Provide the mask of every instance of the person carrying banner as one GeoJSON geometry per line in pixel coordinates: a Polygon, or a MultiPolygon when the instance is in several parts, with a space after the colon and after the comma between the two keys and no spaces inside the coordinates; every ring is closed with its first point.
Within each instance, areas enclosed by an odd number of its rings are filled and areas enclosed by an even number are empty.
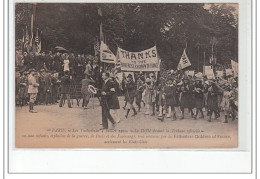
{"type": "Polygon", "coordinates": [[[125,83],[126,93],[125,98],[126,96],[127,107],[127,111],[125,117],[127,118],[129,113],[132,108],[134,112],[133,116],[134,116],[137,114],[136,110],[133,105],[134,100],[136,93],[136,86],[133,80],[133,77],[130,73],[127,77],[127,79],[125,83]]]}

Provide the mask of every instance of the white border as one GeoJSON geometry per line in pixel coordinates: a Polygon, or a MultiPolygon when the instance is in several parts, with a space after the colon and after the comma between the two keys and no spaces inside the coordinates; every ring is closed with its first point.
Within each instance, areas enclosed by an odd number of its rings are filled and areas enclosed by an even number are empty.
{"type": "MultiPolygon", "coordinates": [[[[240,102],[245,98],[239,98],[240,101],[239,118],[244,120],[239,120],[239,150],[225,151],[216,150],[210,151],[172,151],[150,150],[125,151],[101,150],[96,151],[90,150],[86,151],[76,150],[14,150],[13,132],[10,133],[10,154],[10,172],[78,172],[92,172],[143,172],[182,172],[192,172],[196,173],[201,172],[228,172],[251,172],[251,136],[250,125],[251,117],[251,60],[251,23],[250,19],[251,13],[251,9],[250,5],[251,1],[240,0],[238,1],[228,1],[230,3],[240,2],[239,23],[239,37],[240,41],[239,46],[239,64],[240,70],[239,85],[245,87],[239,89],[239,93],[246,97],[246,102],[240,102]]],[[[9,79],[14,78],[14,69],[12,68],[14,61],[9,60],[9,79]]],[[[10,131],[13,131],[14,118],[14,114],[9,113],[10,131]]],[[[9,59],[14,59],[12,52],[13,41],[9,41],[9,59]]],[[[9,84],[10,93],[14,95],[12,80],[9,84]]],[[[11,11],[12,5],[12,1],[10,1],[10,12],[9,19],[12,19],[13,14],[11,11]]],[[[9,35],[12,36],[13,28],[9,28],[9,35]]],[[[14,111],[13,106],[9,106],[9,111],[14,111]]],[[[14,100],[10,95],[9,101],[14,100]]],[[[65,0],[56,2],[70,2],[65,0]]],[[[15,1],[18,2],[30,2],[28,1],[15,1]]],[[[216,1],[219,3],[227,1],[216,1]]],[[[193,2],[191,1],[181,1],[184,2],[193,2]]],[[[40,2],[48,2],[46,1],[37,1],[40,2]]],[[[141,2],[139,1],[130,1],[133,2],[141,2]]],[[[157,1],[148,1],[151,2],[159,2],[157,1]]],[[[206,1],[209,2],[217,2],[215,1],[206,1]]],[[[8,25],[12,26],[13,22],[8,25]]],[[[80,2],[87,2],[85,1],[77,1],[80,2]]],[[[9,99],[5,96],[7,100],[9,99]]]]}

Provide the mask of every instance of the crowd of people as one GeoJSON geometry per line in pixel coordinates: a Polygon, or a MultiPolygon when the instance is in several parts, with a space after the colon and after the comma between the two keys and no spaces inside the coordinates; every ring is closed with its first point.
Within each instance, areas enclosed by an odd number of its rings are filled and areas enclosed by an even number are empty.
{"type": "Polygon", "coordinates": [[[23,53],[17,52],[16,57],[16,103],[22,106],[29,105],[29,112],[35,113],[34,106],[43,104],[48,105],[53,105],[59,103],[59,107],[63,107],[67,98],[68,107],[71,108],[71,100],[73,80],[77,79],[79,82],[83,108],[87,109],[91,96],[98,97],[102,110],[102,121],[103,129],[108,129],[108,119],[115,126],[117,122],[120,122],[118,111],[120,108],[118,96],[124,94],[125,105],[121,107],[125,110],[125,118],[128,118],[129,113],[133,110],[133,116],[136,116],[144,108],[144,115],[158,116],[159,120],[163,121],[167,118],[171,118],[174,121],[178,119],[182,120],[185,119],[185,109],[194,120],[198,120],[200,112],[200,119],[207,115],[207,121],[211,122],[214,114],[216,120],[222,113],[226,117],[223,122],[227,123],[229,118],[235,120],[237,116],[238,106],[238,79],[230,75],[224,75],[215,79],[209,79],[201,73],[197,73],[193,76],[189,76],[181,71],[170,70],[157,73],[151,72],[140,72],[126,75],[120,80],[112,70],[107,71],[96,63],[92,56],[80,55],[75,55],[72,53],[54,53],[50,52],[47,54],[43,53],[23,53]],[[90,85],[95,86],[96,94],[89,90],[90,85]],[[112,117],[111,112],[114,114],[112,117]]]}

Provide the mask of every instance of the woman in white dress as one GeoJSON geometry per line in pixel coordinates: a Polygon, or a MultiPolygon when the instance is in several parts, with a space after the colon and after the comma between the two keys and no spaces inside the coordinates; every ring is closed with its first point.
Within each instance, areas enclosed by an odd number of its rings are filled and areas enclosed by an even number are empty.
{"type": "Polygon", "coordinates": [[[68,55],[64,61],[64,72],[67,71],[71,71],[69,70],[69,66],[70,60],[69,62],[68,55]]]}

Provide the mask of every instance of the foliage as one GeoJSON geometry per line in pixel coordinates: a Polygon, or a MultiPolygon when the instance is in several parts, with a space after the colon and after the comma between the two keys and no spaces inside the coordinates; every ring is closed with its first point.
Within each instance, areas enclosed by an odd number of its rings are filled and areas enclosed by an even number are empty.
{"type": "MultiPolygon", "coordinates": [[[[34,34],[39,28],[40,36],[42,43],[42,49],[46,51],[51,50],[56,46],[62,46],[77,53],[83,53],[94,54],[94,50],[93,46],[96,40],[99,36],[99,26],[102,21],[103,30],[106,42],[114,53],[116,53],[117,46],[130,51],[140,51],[156,45],[164,66],[168,68],[176,68],[181,55],[187,43],[186,52],[193,65],[191,68],[197,69],[198,63],[202,71],[204,51],[206,62],[208,62],[211,55],[212,39],[215,39],[214,52],[218,62],[223,64],[232,59],[237,61],[238,57],[238,34],[237,19],[234,15],[235,9],[225,4],[221,5],[217,5],[211,4],[207,10],[204,4],[180,4],[172,3],[168,4],[164,3],[150,4],[152,3],[138,4],[117,3],[97,4],[90,3],[88,4],[71,4],[65,3],[61,4],[53,3],[49,4],[45,3],[37,3],[35,11],[34,34]],[[98,8],[102,9],[102,18],[97,14],[98,8]]],[[[15,21],[16,25],[16,39],[21,39],[23,35],[23,30],[27,25],[30,30],[30,18],[33,11],[33,5],[26,3],[16,4],[16,17],[15,21]]]]}

